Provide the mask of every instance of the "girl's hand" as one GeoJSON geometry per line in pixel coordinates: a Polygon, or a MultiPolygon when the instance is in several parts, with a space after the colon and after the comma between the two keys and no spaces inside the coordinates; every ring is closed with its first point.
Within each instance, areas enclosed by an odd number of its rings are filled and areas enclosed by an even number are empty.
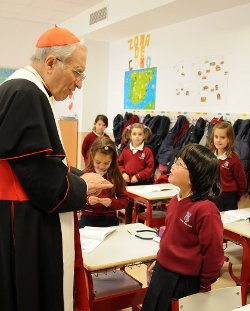
{"type": "Polygon", "coordinates": [[[106,207],[112,206],[111,205],[112,200],[109,198],[99,198],[99,203],[100,203],[106,207]]]}
{"type": "Polygon", "coordinates": [[[131,183],[137,183],[138,181],[139,180],[135,177],[137,176],[133,176],[131,179],[131,183]]]}
{"type": "Polygon", "coordinates": [[[154,268],[156,263],[156,261],[155,261],[149,266],[148,271],[148,272],[153,273],[154,268]]]}
{"type": "Polygon", "coordinates": [[[89,196],[88,198],[88,202],[90,205],[94,205],[98,203],[99,203],[100,199],[98,197],[94,196],[89,196]]]}
{"type": "Polygon", "coordinates": [[[128,175],[125,173],[122,174],[124,180],[127,182],[131,182],[130,181],[129,175],[128,175]]]}

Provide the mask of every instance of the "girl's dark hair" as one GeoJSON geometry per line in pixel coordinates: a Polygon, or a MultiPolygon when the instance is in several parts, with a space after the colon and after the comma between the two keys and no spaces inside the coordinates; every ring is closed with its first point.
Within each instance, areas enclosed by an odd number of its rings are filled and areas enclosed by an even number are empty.
{"type": "Polygon", "coordinates": [[[103,121],[103,122],[106,126],[107,128],[108,126],[108,120],[107,116],[100,114],[101,115],[97,115],[95,119],[94,124],[93,130],[95,130],[95,125],[99,120],[103,121]]]}
{"type": "Polygon", "coordinates": [[[227,156],[227,157],[231,157],[234,152],[234,147],[235,135],[233,127],[230,122],[226,121],[222,121],[214,125],[212,131],[211,135],[210,146],[211,150],[215,152],[216,150],[216,148],[214,144],[214,134],[216,129],[225,129],[226,131],[226,135],[228,139],[228,144],[225,151],[227,156]]]}
{"type": "Polygon", "coordinates": [[[143,130],[144,134],[144,141],[147,143],[150,139],[152,135],[152,132],[150,128],[145,125],[141,123],[134,123],[134,124],[127,126],[124,130],[122,135],[122,139],[125,144],[127,144],[129,140],[130,142],[131,133],[134,128],[138,128],[143,130]]]}
{"type": "Polygon", "coordinates": [[[219,161],[210,149],[201,145],[197,144],[190,144],[183,147],[180,152],[179,156],[184,162],[188,169],[190,177],[192,194],[189,198],[193,201],[204,200],[208,199],[213,201],[216,200],[220,193],[220,172],[219,161]]]}
{"type": "Polygon", "coordinates": [[[114,186],[111,190],[112,195],[116,195],[114,194],[121,191],[125,189],[125,182],[118,167],[117,160],[117,154],[116,147],[114,143],[110,138],[104,136],[102,137],[98,137],[94,142],[91,147],[89,160],[87,165],[87,169],[92,170],[94,170],[94,167],[93,160],[96,153],[100,153],[106,155],[110,155],[112,160],[107,172],[107,178],[110,182],[114,184],[114,186]]]}

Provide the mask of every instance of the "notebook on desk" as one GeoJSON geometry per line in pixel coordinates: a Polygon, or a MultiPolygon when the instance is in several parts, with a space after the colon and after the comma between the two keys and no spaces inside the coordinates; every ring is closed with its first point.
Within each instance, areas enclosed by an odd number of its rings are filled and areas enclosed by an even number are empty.
{"type": "Polygon", "coordinates": [[[80,233],[81,245],[83,251],[88,253],[95,249],[98,245],[102,243],[107,236],[116,230],[114,227],[96,227],[84,226],[86,227],[80,229],[80,233]]]}
{"type": "Polygon", "coordinates": [[[250,211],[248,210],[241,209],[239,210],[232,210],[226,211],[221,213],[221,217],[223,224],[226,224],[231,223],[237,221],[245,220],[250,219],[250,211]]]}
{"type": "Polygon", "coordinates": [[[173,190],[173,186],[172,185],[168,185],[164,184],[165,185],[157,184],[155,185],[140,186],[142,187],[137,189],[136,190],[137,194],[145,194],[149,193],[162,191],[173,190]]]}

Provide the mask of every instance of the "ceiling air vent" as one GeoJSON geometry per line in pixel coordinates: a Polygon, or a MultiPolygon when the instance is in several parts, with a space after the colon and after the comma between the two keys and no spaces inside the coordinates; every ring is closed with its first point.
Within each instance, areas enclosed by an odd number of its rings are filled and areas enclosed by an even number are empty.
{"type": "Polygon", "coordinates": [[[105,7],[101,9],[90,14],[90,18],[89,25],[93,25],[94,24],[105,19],[107,19],[107,7],[105,7]]]}

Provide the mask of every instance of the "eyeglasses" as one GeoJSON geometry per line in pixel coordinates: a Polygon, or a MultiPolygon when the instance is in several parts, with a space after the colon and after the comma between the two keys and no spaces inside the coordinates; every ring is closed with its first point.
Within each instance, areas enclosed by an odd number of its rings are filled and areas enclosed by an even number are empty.
{"type": "Polygon", "coordinates": [[[74,69],[69,65],[64,63],[63,61],[58,58],[55,58],[64,65],[68,66],[71,70],[73,73],[75,77],[75,82],[77,83],[84,80],[86,77],[85,73],[81,73],[74,69]]]}
{"type": "Polygon", "coordinates": [[[176,167],[180,168],[178,167],[181,167],[185,169],[189,169],[187,167],[183,165],[180,161],[180,158],[175,158],[174,163],[176,166],[176,167]]]}

